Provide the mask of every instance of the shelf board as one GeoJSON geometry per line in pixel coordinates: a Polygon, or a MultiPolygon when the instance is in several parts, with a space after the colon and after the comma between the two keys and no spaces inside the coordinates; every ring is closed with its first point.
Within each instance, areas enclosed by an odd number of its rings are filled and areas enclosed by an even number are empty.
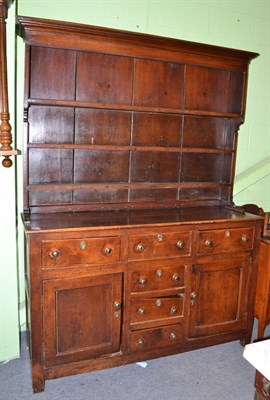
{"type": "Polygon", "coordinates": [[[93,150],[118,151],[148,152],[165,152],[188,153],[234,153],[234,150],[228,149],[201,148],[183,147],[169,147],[151,146],[117,145],[97,145],[87,144],[53,143],[29,143],[27,148],[42,149],[75,149],[82,150],[80,149],[93,150]]]}
{"type": "Polygon", "coordinates": [[[214,182],[137,182],[132,183],[126,182],[117,183],[111,182],[106,182],[102,183],[84,183],[62,184],[32,184],[27,186],[27,190],[30,191],[58,190],[80,190],[95,189],[100,190],[109,189],[164,189],[193,188],[197,188],[226,187],[230,186],[230,184],[223,182],[218,183],[214,182]]]}
{"type": "Polygon", "coordinates": [[[143,106],[118,104],[102,103],[71,100],[42,99],[38,98],[28,98],[28,105],[33,105],[56,106],[62,107],[83,108],[103,109],[107,110],[124,111],[130,112],[135,111],[139,112],[156,113],[174,114],[183,115],[206,116],[226,118],[242,119],[241,114],[219,112],[199,110],[176,109],[174,108],[148,107],[143,106]]]}

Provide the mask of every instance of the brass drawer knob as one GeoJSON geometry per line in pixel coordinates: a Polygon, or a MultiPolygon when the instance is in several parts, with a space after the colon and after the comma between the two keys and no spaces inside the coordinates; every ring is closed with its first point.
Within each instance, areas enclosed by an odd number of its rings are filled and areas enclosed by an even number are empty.
{"type": "Polygon", "coordinates": [[[81,241],[80,245],[80,249],[83,250],[85,250],[87,246],[87,244],[84,240],[82,241],[81,241]]]}
{"type": "Polygon", "coordinates": [[[121,302],[119,301],[115,301],[114,304],[115,309],[118,309],[116,310],[121,309],[121,302]]]}
{"type": "Polygon", "coordinates": [[[161,277],[163,274],[163,270],[162,269],[158,269],[156,272],[156,276],[161,277]]]}
{"type": "Polygon", "coordinates": [[[136,243],[134,247],[135,251],[139,252],[143,252],[145,250],[145,246],[143,244],[139,243],[136,243]]]}
{"type": "Polygon", "coordinates": [[[145,342],[145,339],[143,338],[139,338],[138,341],[137,341],[140,346],[144,346],[145,342]]]}
{"type": "Polygon", "coordinates": [[[171,338],[169,339],[176,340],[177,339],[177,335],[173,332],[171,332],[169,336],[171,338]]]}
{"type": "Polygon", "coordinates": [[[146,285],[147,281],[147,279],[143,277],[141,278],[139,278],[138,283],[141,285],[146,285]]]}
{"type": "Polygon", "coordinates": [[[204,245],[208,247],[213,247],[213,241],[209,239],[207,239],[206,241],[205,239],[204,245]]]}
{"type": "Polygon", "coordinates": [[[141,316],[145,314],[145,309],[142,307],[141,306],[138,310],[138,314],[141,315],[141,316]]]}
{"type": "Polygon", "coordinates": [[[162,301],[159,299],[157,299],[155,304],[156,304],[157,307],[160,307],[162,305],[162,301]]]}
{"type": "Polygon", "coordinates": [[[104,254],[107,255],[111,255],[113,253],[113,249],[110,247],[106,247],[104,250],[104,254]]]}
{"type": "Polygon", "coordinates": [[[242,238],[241,237],[243,243],[247,243],[249,241],[249,237],[247,235],[243,235],[242,238]]]}
{"type": "Polygon", "coordinates": [[[60,252],[57,250],[52,250],[50,254],[50,255],[52,259],[56,259],[58,256],[59,258],[60,252]]]}
{"type": "Polygon", "coordinates": [[[157,236],[157,240],[158,242],[162,242],[164,238],[162,234],[158,234],[157,236]]]}
{"type": "Polygon", "coordinates": [[[172,306],[170,310],[171,315],[172,315],[176,314],[177,310],[177,307],[176,306],[172,306]]]}
{"type": "Polygon", "coordinates": [[[183,240],[179,240],[176,244],[176,247],[179,249],[183,249],[184,247],[184,241],[183,240]]]}
{"type": "Polygon", "coordinates": [[[190,296],[191,300],[193,300],[197,299],[197,295],[198,297],[197,292],[193,291],[193,293],[192,291],[190,296]]]}
{"type": "Polygon", "coordinates": [[[180,278],[181,277],[177,274],[173,274],[171,279],[176,282],[179,282],[180,278]]]}

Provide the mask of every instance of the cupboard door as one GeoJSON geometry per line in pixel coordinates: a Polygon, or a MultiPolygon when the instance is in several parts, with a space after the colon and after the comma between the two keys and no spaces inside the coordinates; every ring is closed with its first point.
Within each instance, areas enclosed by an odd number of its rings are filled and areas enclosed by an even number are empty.
{"type": "Polygon", "coordinates": [[[46,366],[51,366],[80,361],[93,358],[105,354],[117,352],[120,350],[120,337],[122,285],[122,274],[108,274],[108,275],[89,277],[45,281],[43,286],[44,296],[44,327],[45,361],[46,366]]]}
{"type": "Polygon", "coordinates": [[[249,259],[245,260],[242,259],[238,260],[222,260],[214,263],[196,264],[193,267],[191,282],[190,313],[189,338],[222,333],[245,328],[248,297],[249,269],[251,262],[249,259]]]}

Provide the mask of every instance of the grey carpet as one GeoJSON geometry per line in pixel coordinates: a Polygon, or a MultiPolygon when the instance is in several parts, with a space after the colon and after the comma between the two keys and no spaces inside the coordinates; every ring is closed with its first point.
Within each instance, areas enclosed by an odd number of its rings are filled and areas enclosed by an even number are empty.
{"type": "MultiPolygon", "coordinates": [[[[45,392],[32,395],[31,384],[30,363],[24,335],[22,337],[21,358],[0,364],[0,400],[27,400],[31,399],[40,400],[120,400],[124,399],[133,400],[233,400],[254,400],[254,384],[255,370],[243,357],[243,348],[237,341],[168,357],[148,361],[146,369],[135,364],[53,380],[46,381],[45,392]]],[[[266,336],[270,337],[270,325],[266,331],[266,336]]],[[[254,325],[254,336],[258,325],[254,325]]]]}

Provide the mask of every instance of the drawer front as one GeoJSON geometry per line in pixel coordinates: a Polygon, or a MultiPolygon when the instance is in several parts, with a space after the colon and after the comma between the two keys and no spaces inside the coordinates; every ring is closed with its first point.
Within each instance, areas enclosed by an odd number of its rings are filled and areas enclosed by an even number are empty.
{"type": "Polygon", "coordinates": [[[120,237],[103,237],[101,238],[87,238],[79,239],[53,240],[43,241],[42,246],[42,258],[44,267],[58,267],[71,266],[80,264],[99,263],[105,264],[117,262],[120,258],[120,237]]]}
{"type": "Polygon", "coordinates": [[[142,352],[147,351],[152,349],[156,349],[163,346],[170,346],[181,343],[183,335],[182,329],[182,325],[178,324],[177,325],[173,325],[160,328],[149,329],[145,330],[135,331],[130,334],[130,351],[137,351],[142,352]]]}
{"type": "Polygon", "coordinates": [[[240,251],[249,250],[253,248],[254,235],[254,228],[241,228],[237,229],[226,229],[201,231],[199,231],[198,250],[198,254],[210,254],[214,253],[225,252],[240,251]]]}
{"type": "Polygon", "coordinates": [[[131,235],[129,238],[129,259],[132,260],[151,259],[155,258],[184,256],[190,255],[191,249],[191,232],[165,233],[159,232],[161,233],[146,235],[131,235]]]}
{"type": "Polygon", "coordinates": [[[183,312],[183,297],[176,296],[169,298],[164,298],[138,299],[132,300],[131,305],[131,324],[139,324],[145,322],[158,320],[165,319],[182,316],[183,312]]]}
{"type": "Polygon", "coordinates": [[[136,271],[132,272],[131,277],[131,292],[141,292],[161,290],[182,287],[185,285],[185,271],[186,267],[182,265],[178,266],[170,267],[165,267],[159,266],[155,268],[147,268],[147,265],[144,270],[136,271]]]}

